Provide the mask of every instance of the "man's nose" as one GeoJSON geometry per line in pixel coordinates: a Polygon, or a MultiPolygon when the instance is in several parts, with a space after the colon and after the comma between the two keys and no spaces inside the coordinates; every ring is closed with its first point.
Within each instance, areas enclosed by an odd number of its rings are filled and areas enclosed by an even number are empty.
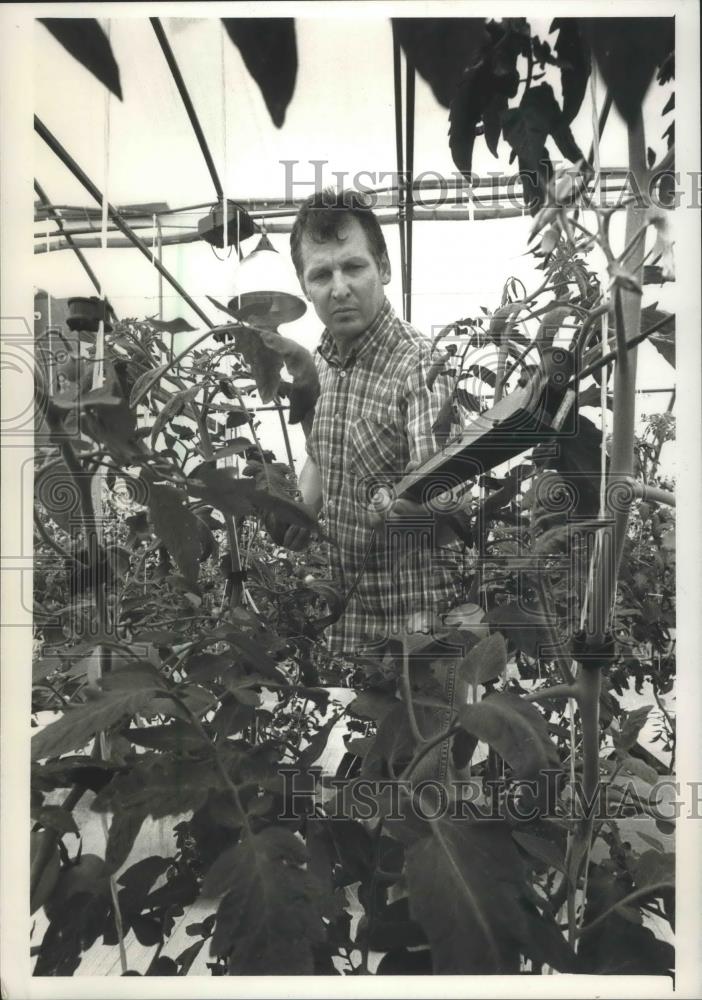
{"type": "Polygon", "coordinates": [[[334,271],[332,275],[332,295],[336,298],[343,298],[347,296],[349,292],[347,281],[345,276],[341,270],[337,271],[334,271]]]}

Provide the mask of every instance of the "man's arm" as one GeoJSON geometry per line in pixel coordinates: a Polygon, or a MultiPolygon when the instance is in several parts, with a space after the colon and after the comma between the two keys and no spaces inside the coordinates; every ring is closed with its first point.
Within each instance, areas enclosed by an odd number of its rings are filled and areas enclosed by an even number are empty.
{"type": "Polygon", "coordinates": [[[302,495],[303,502],[314,510],[315,514],[319,514],[323,503],[321,478],[318,467],[313,459],[309,455],[299,475],[298,482],[299,488],[302,495]]]}
{"type": "MultiPolygon", "coordinates": [[[[312,533],[309,529],[299,525],[286,523],[275,515],[269,513],[266,525],[276,541],[292,551],[300,551],[308,545],[312,533]]],[[[302,496],[302,500],[317,516],[320,512],[323,500],[321,478],[318,467],[313,459],[309,455],[298,477],[298,486],[302,496]]]]}

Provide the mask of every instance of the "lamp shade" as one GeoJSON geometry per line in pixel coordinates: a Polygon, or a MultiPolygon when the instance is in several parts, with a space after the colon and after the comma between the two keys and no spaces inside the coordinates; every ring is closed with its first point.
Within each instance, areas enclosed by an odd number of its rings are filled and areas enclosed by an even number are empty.
{"type": "Polygon", "coordinates": [[[296,280],[292,266],[275,249],[264,233],[255,249],[240,262],[237,273],[236,294],[228,303],[229,311],[236,317],[246,322],[276,330],[279,325],[299,319],[307,310],[306,302],[295,292],[296,280]]]}

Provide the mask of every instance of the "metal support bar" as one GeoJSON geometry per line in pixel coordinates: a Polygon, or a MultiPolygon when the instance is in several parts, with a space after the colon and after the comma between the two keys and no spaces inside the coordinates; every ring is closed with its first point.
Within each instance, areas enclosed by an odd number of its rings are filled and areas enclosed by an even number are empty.
{"type": "Polygon", "coordinates": [[[150,21],[160,45],[184,105],[187,114],[209,171],[218,198],[221,202],[223,196],[223,188],[221,183],[193,104],[165,33],[158,17],[151,17],[150,21]]]}
{"type": "MultiPolygon", "coordinates": [[[[456,208],[447,210],[437,209],[415,209],[413,214],[415,222],[430,221],[464,221],[472,218],[467,206],[462,209],[456,208]]],[[[492,220],[521,217],[527,214],[526,208],[476,209],[473,214],[473,221],[492,220]]],[[[175,236],[163,236],[163,246],[199,242],[199,236],[196,232],[175,236]]],[[[292,220],[266,223],[266,229],[269,234],[290,234],[293,224],[292,220]]],[[[399,217],[397,212],[387,215],[377,215],[380,226],[397,225],[399,217]]],[[[85,238],[75,242],[82,248],[101,247],[100,239],[85,238]]],[[[133,245],[131,241],[118,238],[114,238],[108,241],[108,247],[127,247],[133,245]]],[[[58,244],[50,246],[49,251],[66,249],[69,244],[58,244]]],[[[34,250],[35,254],[47,252],[45,245],[38,244],[34,250]]]]}
{"type": "MultiPolygon", "coordinates": [[[[207,327],[211,328],[215,325],[187,292],[162,264],[154,256],[144,242],[137,236],[115,208],[108,203],[107,207],[108,215],[132,245],[136,247],[180,295],[207,327]]],[[[101,192],[39,118],[34,115],[34,128],[50,148],[96,201],[101,205],[103,197],[101,192]]]]}
{"type": "Polygon", "coordinates": [[[393,25],[393,56],[394,78],[395,131],[398,185],[396,189],[398,194],[398,213],[400,248],[400,263],[403,315],[406,320],[406,255],[405,232],[405,217],[403,187],[403,144],[402,106],[401,53],[401,47],[393,25]]]}
{"type": "Polygon", "coordinates": [[[406,297],[407,301],[406,312],[406,321],[411,323],[412,309],[412,273],[413,223],[414,210],[413,205],[414,134],[415,116],[415,67],[406,56],[406,148],[406,163],[408,180],[407,195],[406,228],[407,261],[406,266],[406,297]]]}

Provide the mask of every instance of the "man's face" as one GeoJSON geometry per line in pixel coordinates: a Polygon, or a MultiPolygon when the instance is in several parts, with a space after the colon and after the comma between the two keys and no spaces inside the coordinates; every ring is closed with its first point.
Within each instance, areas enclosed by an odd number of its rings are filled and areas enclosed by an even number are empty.
{"type": "Polygon", "coordinates": [[[352,216],[346,216],[339,228],[341,238],[319,243],[304,235],[301,242],[302,270],[302,285],[318,316],[333,336],[346,340],[364,332],[376,317],[384,301],[384,285],[390,281],[390,267],[386,257],[379,265],[369,247],[366,235],[359,221],[352,216]]]}

